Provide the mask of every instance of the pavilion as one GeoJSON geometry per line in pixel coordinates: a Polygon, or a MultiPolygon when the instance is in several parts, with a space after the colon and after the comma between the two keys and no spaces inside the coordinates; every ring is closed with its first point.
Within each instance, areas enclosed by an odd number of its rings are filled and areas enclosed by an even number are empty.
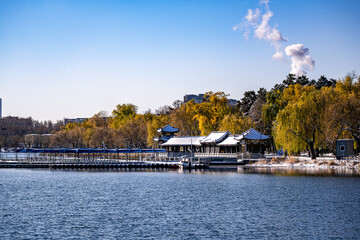
{"type": "Polygon", "coordinates": [[[254,153],[264,154],[265,149],[268,147],[270,138],[268,135],[265,135],[252,128],[240,134],[232,134],[228,131],[215,131],[206,136],[173,136],[159,146],[163,147],[171,156],[187,155],[191,155],[195,157],[204,157],[219,156],[224,157],[228,156],[235,157],[237,154],[254,153]]]}

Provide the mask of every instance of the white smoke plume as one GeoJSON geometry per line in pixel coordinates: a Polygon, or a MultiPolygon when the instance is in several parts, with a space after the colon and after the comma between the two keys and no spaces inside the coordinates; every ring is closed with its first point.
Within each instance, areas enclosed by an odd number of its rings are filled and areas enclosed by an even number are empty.
{"type": "MultiPolygon", "coordinates": [[[[254,30],[254,34],[255,38],[269,42],[275,49],[277,51],[273,54],[272,58],[276,60],[284,60],[284,54],[283,43],[287,42],[287,39],[283,37],[282,33],[277,29],[278,25],[272,26],[269,23],[270,19],[272,18],[274,14],[269,8],[269,0],[261,0],[260,5],[264,8],[262,9],[256,8],[255,10],[249,9],[247,15],[242,19],[244,21],[233,27],[234,32],[240,28],[244,28],[244,36],[247,40],[252,28],[254,30]]],[[[314,70],[314,62],[308,54],[311,51],[307,48],[303,48],[305,47],[301,44],[295,44],[287,47],[285,53],[287,56],[291,58],[292,63],[292,67],[290,72],[299,75],[306,74],[306,70],[314,70]]]]}
{"type": "Polygon", "coordinates": [[[243,22],[233,27],[233,30],[237,30],[239,27],[243,26],[245,29],[244,35],[247,39],[250,32],[250,28],[254,28],[254,34],[257,39],[268,41],[276,49],[276,53],[273,55],[273,59],[281,60],[283,58],[283,54],[281,50],[281,43],[287,41],[282,35],[280,31],[277,30],[277,26],[273,27],[269,25],[269,21],[273,15],[273,12],[269,10],[268,4],[269,0],[264,0],[260,1],[260,5],[265,6],[265,12],[266,13],[262,14],[260,9],[256,8],[256,10],[248,9],[248,13],[244,18],[243,22]]]}
{"type": "Polygon", "coordinates": [[[315,63],[313,59],[309,55],[310,50],[307,48],[305,48],[303,44],[292,44],[294,45],[290,45],[285,48],[285,54],[290,57],[291,57],[292,64],[291,65],[291,69],[290,73],[297,75],[306,75],[308,69],[309,70],[313,70],[315,65],[315,63]]]}

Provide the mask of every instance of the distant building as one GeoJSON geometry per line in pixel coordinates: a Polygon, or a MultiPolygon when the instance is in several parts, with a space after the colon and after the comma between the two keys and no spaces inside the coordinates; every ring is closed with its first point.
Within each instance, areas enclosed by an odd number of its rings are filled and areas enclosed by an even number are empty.
{"type": "Polygon", "coordinates": [[[69,124],[70,123],[79,123],[79,124],[84,122],[85,121],[89,119],[90,118],[78,118],[66,119],[65,117],[64,121],[65,125],[69,124]]]}
{"type": "MultiPolygon", "coordinates": [[[[64,124],[67,125],[69,123],[76,123],[80,124],[90,119],[91,118],[75,118],[69,119],[65,118],[64,120],[64,124]]],[[[105,122],[111,117],[102,117],[103,121],[105,122]]]]}
{"type": "Polygon", "coordinates": [[[191,94],[187,94],[189,95],[185,95],[184,98],[184,103],[186,103],[192,100],[194,100],[195,103],[202,103],[204,99],[204,94],[197,94],[199,95],[191,94]]]}
{"type": "MultiPolygon", "coordinates": [[[[204,95],[206,94],[199,94],[197,95],[193,94],[189,94],[184,96],[184,103],[186,103],[192,100],[194,100],[195,103],[202,103],[204,100],[204,95]]],[[[235,107],[239,101],[235,99],[228,99],[228,105],[232,107],[235,107]]]]}
{"type": "Polygon", "coordinates": [[[235,107],[238,103],[239,101],[235,99],[228,99],[228,105],[232,107],[235,107]]]}
{"type": "Polygon", "coordinates": [[[2,118],[2,99],[0,97],[0,118],[2,118]]]}

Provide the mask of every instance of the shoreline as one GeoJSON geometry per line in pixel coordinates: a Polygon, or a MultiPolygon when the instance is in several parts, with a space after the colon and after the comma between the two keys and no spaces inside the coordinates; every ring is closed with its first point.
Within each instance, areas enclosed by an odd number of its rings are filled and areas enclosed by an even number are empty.
{"type": "Polygon", "coordinates": [[[260,160],[256,162],[252,162],[244,165],[250,167],[259,167],[276,168],[299,169],[339,169],[360,170],[360,159],[349,159],[339,160],[332,158],[326,157],[322,157],[315,159],[316,160],[306,157],[289,157],[285,159],[283,158],[274,158],[270,160],[260,160]]]}

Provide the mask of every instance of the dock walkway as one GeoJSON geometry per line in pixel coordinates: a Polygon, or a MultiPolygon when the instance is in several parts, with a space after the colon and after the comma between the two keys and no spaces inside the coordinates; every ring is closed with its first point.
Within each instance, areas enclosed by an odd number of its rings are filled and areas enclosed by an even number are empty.
{"type": "Polygon", "coordinates": [[[40,161],[36,162],[16,161],[0,161],[0,168],[105,168],[103,169],[110,168],[179,168],[179,162],[174,161],[158,162],[148,162],[144,161],[142,162],[132,161],[128,161],[116,162],[112,161],[90,162],[62,162],[40,161]]]}

